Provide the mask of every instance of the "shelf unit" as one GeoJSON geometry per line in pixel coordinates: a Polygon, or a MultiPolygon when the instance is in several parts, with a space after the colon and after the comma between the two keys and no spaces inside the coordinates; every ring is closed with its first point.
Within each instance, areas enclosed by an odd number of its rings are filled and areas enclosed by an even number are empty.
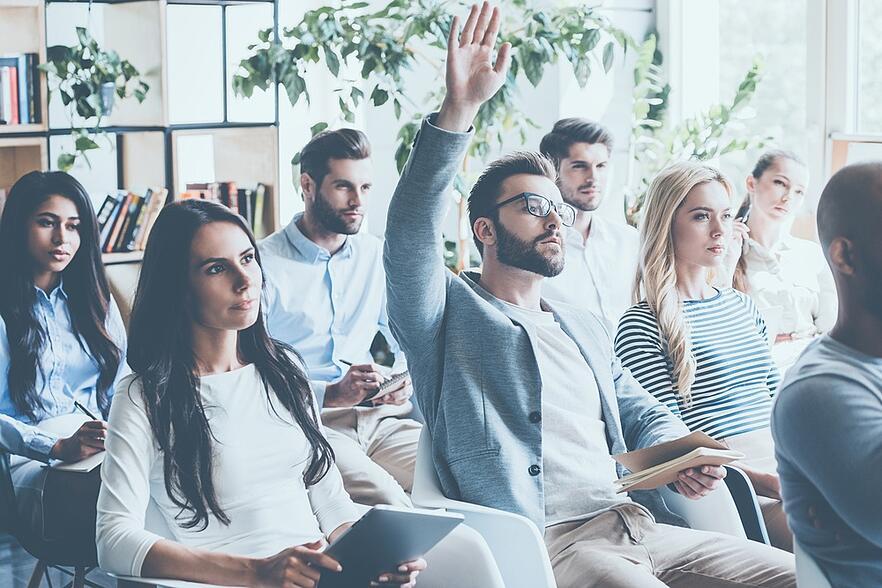
{"type": "MultiPolygon", "coordinates": [[[[45,63],[47,46],[58,42],[51,33],[60,29],[71,33],[79,23],[71,23],[68,14],[72,11],[96,10],[87,14],[102,47],[115,50],[139,69],[151,87],[143,104],[133,100],[118,101],[102,128],[113,141],[117,189],[138,189],[160,185],[168,189],[170,201],[176,198],[184,181],[232,180],[245,187],[261,182],[269,187],[271,196],[264,205],[263,232],[268,233],[279,229],[278,210],[279,180],[278,151],[279,99],[278,88],[273,93],[272,112],[253,121],[230,120],[230,71],[238,61],[232,61],[228,41],[231,23],[236,21],[227,14],[240,7],[261,6],[271,8],[273,32],[278,37],[279,0],[93,0],[91,6],[87,0],[0,0],[0,55],[33,52],[39,54],[39,63],[45,63]],[[170,14],[178,6],[206,12],[204,21],[220,23],[220,88],[198,88],[213,99],[221,93],[223,115],[216,120],[193,122],[175,120],[170,116],[169,59],[183,60],[176,67],[195,58],[193,54],[176,55],[171,51],[170,14]],[[213,145],[212,178],[188,178],[179,143],[182,138],[202,135],[213,145]],[[103,28],[98,36],[96,15],[100,12],[103,28]],[[61,13],[61,27],[52,20],[56,10],[61,13]]],[[[66,117],[58,120],[57,96],[49,100],[46,74],[40,74],[42,124],[30,125],[0,126],[0,188],[8,189],[15,180],[28,171],[54,169],[59,143],[71,134],[66,117]]],[[[140,262],[142,252],[104,254],[104,264],[140,262]]],[[[94,121],[74,121],[82,127],[94,121]]],[[[105,190],[109,190],[115,183],[110,179],[105,190]]]]}

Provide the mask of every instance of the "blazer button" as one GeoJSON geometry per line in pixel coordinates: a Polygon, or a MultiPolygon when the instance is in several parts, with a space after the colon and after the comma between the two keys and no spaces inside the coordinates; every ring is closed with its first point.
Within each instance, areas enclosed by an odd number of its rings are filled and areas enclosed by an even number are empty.
{"type": "Polygon", "coordinates": [[[534,411],[530,413],[528,418],[531,423],[539,423],[541,420],[541,413],[538,411],[534,411]]]}
{"type": "Polygon", "coordinates": [[[536,476],[540,474],[541,470],[539,466],[534,464],[529,467],[528,471],[531,476],[536,476]]]}

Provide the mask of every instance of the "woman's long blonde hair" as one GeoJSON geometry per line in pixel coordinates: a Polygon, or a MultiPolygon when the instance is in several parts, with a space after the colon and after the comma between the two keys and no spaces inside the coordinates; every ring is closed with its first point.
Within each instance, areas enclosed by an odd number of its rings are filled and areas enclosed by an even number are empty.
{"type": "Polygon", "coordinates": [[[657,321],[663,345],[673,366],[673,378],[680,397],[688,407],[691,402],[691,389],[694,382],[697,368],[689,335],[689,326],[684,316],[682,303],[678,292],[673,237],[673,223],[676,212],[694,187],[709,182],[718,182],[723,186],[731,199],[733,191],[731,184],[720,171],[710,166],[694,162],[685,161],[671,164],[656,175],[648,189],[645,211],[640,228],[640,261],[635,282],[634,297],[638,301],[642,291],[657,321]]]}

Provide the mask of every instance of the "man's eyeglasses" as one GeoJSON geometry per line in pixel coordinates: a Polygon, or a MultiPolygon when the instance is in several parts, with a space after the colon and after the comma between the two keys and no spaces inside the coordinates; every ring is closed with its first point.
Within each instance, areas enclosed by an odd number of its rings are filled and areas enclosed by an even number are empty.
{"type": "Polygon", "coordinates": [[[576,216],[576,210],[571,205],[564,203],[554,203],[549,199],[541,195],[529,192],[523,192],[496,204],[494,208],[498,209],[503,206],[521,199],[523,199],[526,209],[531,215],[538,217],[547,217],[553,208],[560,217],[562,225],[569,227],[573,226],[576,216]]]}

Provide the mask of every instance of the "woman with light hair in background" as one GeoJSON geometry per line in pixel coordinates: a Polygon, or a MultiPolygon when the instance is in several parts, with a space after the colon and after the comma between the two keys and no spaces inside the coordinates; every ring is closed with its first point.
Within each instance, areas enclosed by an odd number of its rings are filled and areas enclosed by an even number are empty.
{"type": "Polygon", "coordinates": [[[773,545],[792,551],[792,540],[781,505],[769,421],[773,398],[780,376],[770,354],[765,323],[750,297],[736,289],[712,287],[713,272],[721,271],[728,246],[733,238],[732,184],[716,169],[699,163],[683,162],[666,167],[650,184],[640,235],[640,260],[635,291],[645,293],[645,299],[628,310],[620,321],[615,343],[616,354],[643,387],[684,421],[692,431],[701,431],[746,455],[737,465],[748,474],[758,494],[773,545]]]}
{"type": "MultiPolygon", "coordinates": [[[[721,277],[727,286],[731,275],[731,286],[752,296],[768,325],[773,346],[773,356],[779,368],[784,371],[791,366],[813,337],[827,332],[836,322],[838,305],[834,282],[820,246],[815,242],[795,237],[789,233],[794,217],[803,204],[808,180],[808,170],[804,162],[792,152],[781,150],[769,150],[758,159],[751,174],[746,179],[747,194],[736,216],[750,229],[741,247],[732,247],[727,258],[728,271],[721,277]]],[[[736,231],[735,237],[738,244],[744,231],[736,231]]]]}

